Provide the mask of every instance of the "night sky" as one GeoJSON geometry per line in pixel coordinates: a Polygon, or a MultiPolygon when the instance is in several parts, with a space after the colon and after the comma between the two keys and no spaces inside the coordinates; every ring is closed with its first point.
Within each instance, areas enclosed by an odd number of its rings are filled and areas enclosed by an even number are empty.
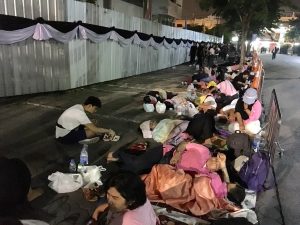
{"type": "Polygon", "coordinates": [[[300,0],[291,0],[296,6],[300,8],[300,0]]]}
{"type": "MultiPolygon", "coordinates": [[[[182,19],[186,19],[201,18],[205,17],[211,14],[211,12],[204,11],[200,9],[199,4],[199,0],[183,0],[182,18],[182,19]]],[[[291,0],[298,8],[299,6],[299,10],[295,10],[300,12],[300,0],[291,0]]]]}

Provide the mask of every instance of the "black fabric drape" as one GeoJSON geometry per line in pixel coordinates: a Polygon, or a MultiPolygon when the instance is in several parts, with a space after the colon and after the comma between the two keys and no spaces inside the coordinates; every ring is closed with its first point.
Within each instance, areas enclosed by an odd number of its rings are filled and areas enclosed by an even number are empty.
{"type": "Polygon", "coordinates": [[[152,36],[144,33],[137,32],[137,34],[142,41],[148,41],[151,37],[152,36]]]}
{"type": "Polygon", "coordinates": [[[5,15],[0,14],[0,30],[12,31],[15,30],[21,29],[32,26],[36,24],[36,21],[30,19],[18,17],[5,15]]]}
{"type": "MultiPolygon", "coordinates": [[[[34,20],[25,18],[7,15],[0,14],[0,30],[9,31],[14,31],[19,30],[39,24],[46,24],[59,31],[62,33],[67,33],[74,30],[80,25],[83,27],[100,35],[109,33],[111,31],[115,31],[119,35],[125,39],[132,38],[134,34],[137,34],[141,41],[148,41],[152,37],[155,42],[159,45],[163,43],[169,48],[168,44],[174,47],[181,45],[181,40],[186,46],[186,44],[190,45],[194,42],[190,40],[174,39],[165,37],[155,36],[152,34],[147,34],[135,31],[131,31],[117,28],[113,27],[105,27],[86,23],[82,23],[82,21],[67,22],[61,21],[49,21],[45,20],[41,17],[34,20]],[[175,42],[177,44],[174,46],[175,42]]],[[[21,41],[25,39],[20,38],[21,41]]],[[[5,41],[1,41],[4,43],[5,45],[5,41]]]]}
{"type": "Polygon", "coordinates": [[[78,24],[88,29],[93,31],[98,34],[105,34],[113,30],[115,28],[111,27],[105,27],[91,24],[85,23],[83,23],[79,22],[78,24]]]}

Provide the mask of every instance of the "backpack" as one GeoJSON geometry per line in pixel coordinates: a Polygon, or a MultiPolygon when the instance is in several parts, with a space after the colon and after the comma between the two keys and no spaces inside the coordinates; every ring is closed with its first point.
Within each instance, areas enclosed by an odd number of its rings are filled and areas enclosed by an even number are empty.
{"type": "Polygon", "coordinates": [[[241,133],[241,131],[237,130],[227,138],[227,145],[229,148],[234,150],[234,153],[236,157],[243,155],[250,157],[251,155],[251,142],[250,137],[249,135],[245,133],[241,133]]]}
{"type": "Polygon", "coordinates": [[[242,181],[243,181],[247,184],[248,188],[249,189],[254,191],[259,192],[265,189],[264,186],[267,177],[269,172],[270,166],[270,164],[269,159],[265,153],[261,152],[257,152],[252,155],[252,156],[250,160],[249,160],[244,164],[239,172],[239,175],[242,181]]]}

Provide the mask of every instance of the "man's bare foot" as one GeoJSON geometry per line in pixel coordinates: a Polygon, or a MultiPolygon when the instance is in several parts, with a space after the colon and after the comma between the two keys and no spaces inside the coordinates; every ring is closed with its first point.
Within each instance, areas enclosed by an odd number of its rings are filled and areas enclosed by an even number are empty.
{"type": "Polygon", "coordinates": [[[120,159],[113,156],[113,152],[109,152],[107,156],[107,162],[115,162],[119,160],[120,159]]]}
{"type": "Polygon", "coordinates": [[[30,188],[29,193],[28,191],[27,198],[29,202],[30,202],[41,196],[44,192],[42,188],[38,188],[34,189],[30,188]]]}

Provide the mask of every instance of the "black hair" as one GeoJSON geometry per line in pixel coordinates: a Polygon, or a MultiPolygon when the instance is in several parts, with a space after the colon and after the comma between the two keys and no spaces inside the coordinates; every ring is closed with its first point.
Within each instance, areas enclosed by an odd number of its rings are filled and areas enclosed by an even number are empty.
{"type": "Polygon", "coordinates": [[[249,70],[245,70],[243,73],[243,75],[248,75],[249,76],[250,75],[250,71],[249,70]]]}
{"type": "Polygon", "coordinates": [[[93,106],[97,106],[95,107],[101,108],[102,104],[100,99],[98,97],[92,96],[90,96],[85,100],[84,105],[88,105],[91,104],[93,106]]]}
{"type": "Polygon", "coordinates": [[[174,105],[170,102],[169,101],[165,101],[164,104],[166,105],[166,109],[169,110],[171,108],[175,109],[174,108],[174,105]]]}
{"type": "Polygon", "coordinates": [[[1,176],[0,185],[0,216],[12,216],[18,214],[18,211],[23,209],[27,203],[27,195],[29,191],[31,182],[31,174],[28,167],[24,162],[19,159],[15,158],[11,159],[8,159],[4,157],[0,157],[0,178],[1,176]]]}
{"type": "Polygon", "coordinates": [[[22,224],[18,219],[6,217],[1,217],[0,220],[0,225],[22,225],[22,224]]]}
{"type": "Polygon", "coordinates": [[[219,93],[219,91],[217,88],[216,90],[214,86],[210,86],[208,89],[212,92],[210,93],[214,95],[219,93]]]}
{"type": "Polygon", "coordinates": [[[146,200],[146,196],[145,185],[138,175],[132,172],[127,171],[123,171],[111,177],[105,185],[105,188],[106,192],[109,188],[113,187],[120,193],[122,197],[126,200],[127,208],[131,210],[135,209],[145,204],[146,200]]]}
{"type": "Polygon", "coordinates": [[[147,104],[151,103],[151,99],[149,95],[146,95],[143,100],[144,102],[145,103],[149,103],[147,104]]]}
{"type": "Polygon", "coordinates": [[[237,187],[232,188],[228,191],[227,198],[231,201],[239,205],[242,203],[245,198],[245,189],[242,187],[238,185],[235,186],[237,187]]]}

